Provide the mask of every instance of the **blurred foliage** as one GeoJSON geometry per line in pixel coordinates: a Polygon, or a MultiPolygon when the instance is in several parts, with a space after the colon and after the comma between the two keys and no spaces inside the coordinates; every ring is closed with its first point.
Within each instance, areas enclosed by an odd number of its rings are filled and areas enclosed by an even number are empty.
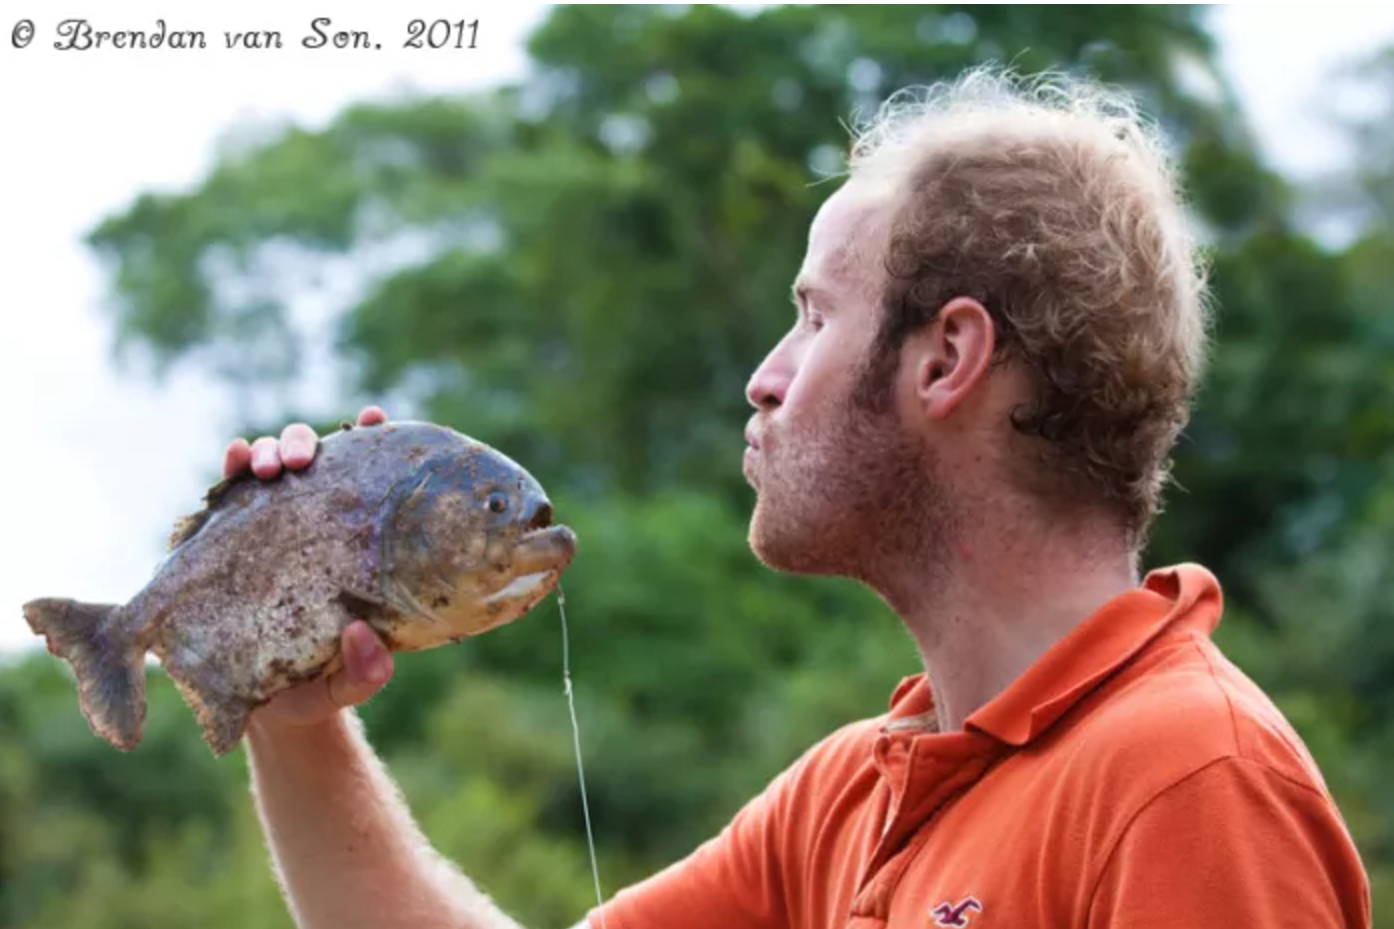
{"type": "MultiPolygon", "coordinates": [[[[1230,614],[1218,637],[1240,664],[1280,701],[1322,764],[1372,871],[1379,924],[1394,907],[1394,797],[1387,785],[1394,740],[1394,386],[1388,294],[1393,292],[1394,52],[1360,72],[1384,106],[1345,127],[1361,145],[1345,185],[1322,188],[1334,208],[1364,204],[1349,245],[1327,246],[1293,219],[1294,186],[1265,167],[1222,80],[1201,6],[866,6],[774,7],[751,13],[699,6],[557,7],[531,38],[527,80],[483,94],[354,104],[323,128],[256,127],[229,138],[213,171],[191,192],[142,194],[90,234],[109,270],[121,345],[166,366],[197,364],[274,410],[241,423],[251,435],[306,416],[326,425],[386,396],[391,413],[443,421],[509,450],[542,478],[585,543],[565,589],[590,799],[607,893],[664,865],[718,829],[743,801],[815,739],[849,719],[881,711],[898,678],[918,670],[913,643],[879,601],[854,586],[769,574],[744,544],[748,499],[738,456],[745,379],[789,321],[787,287],[848,135],[840,122],[900,86],[950,77],[972,62],[1009,59],[1019,70],[1080,69],[1129,85],[1177,138],[1189,188],[1213,249],[1218,348],[1197,416],[1178,451],[1175,492],[1153,539],[1150,563],[1202,560],[1225,580],[1230,614]],[[324,318],[331,320],[335,408],[320,412],[284,405],[324,318]]],[[[90,736],[62,668],[42,654],[0,671],[0,927],[289,926],[249,803],[241,754],[212,761],[167,679],[152,669],[148,737],[137,753],[121,756],[90,736]]],[[[363,715],[431,839],[529,926],[567,926],[593,901],[552,602],[524,621],[456,647],[412,656],[363,715]]]]}

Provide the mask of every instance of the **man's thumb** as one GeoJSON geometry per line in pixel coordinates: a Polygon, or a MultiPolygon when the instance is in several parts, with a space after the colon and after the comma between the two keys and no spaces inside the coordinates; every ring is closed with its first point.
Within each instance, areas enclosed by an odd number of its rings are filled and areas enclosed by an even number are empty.
{"type": "Polygon", "coordinates": [[[365,701],[384,686],[394,673],[394,663],[391,653],[367,624],[359,621],[346,628],[343,635],[344,669],[329,679],[330,700],[338,707],[354,706],[365,701]]]}

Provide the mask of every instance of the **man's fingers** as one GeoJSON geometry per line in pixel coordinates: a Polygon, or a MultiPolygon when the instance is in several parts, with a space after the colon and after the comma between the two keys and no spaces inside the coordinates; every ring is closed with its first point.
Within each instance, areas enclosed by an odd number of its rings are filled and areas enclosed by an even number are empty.
{"type": "MultiPolygon", "coordinates": [[[[271,479],[277,477],[283,469],[300,470],[311,464],[318,450],[319,436],[305,423],[295,423],[285,427],[278,439],[268,436],[262,436],[249,445],[245,439],[237,438],[226,448],[224,459],[224,477],[233,477],[249,469],[260,479],[271,479]]],[[[369,406],[360,413],[360,423],[364,425],[378,424],[386,421],[386,414],[377,406],[369,406]]]]}
{"type": "Polygon", "coordinates": [[[265,480],[274,478],[280,474],[282,469],[277,440],[268,436],[262,436],[251,445],[251,467],[253,472],[257,477],[265,480]]]}
{"type": "Polygon", "coordinates": [[[345,673],[342,672],[331,676],[328,680],[329,699],[336,710],[351,707],[365,702],[375,694],[381,685],[371,684],[365,681],[352,679],[345,673]]]}
{"type": "Polygon", "coordinates": [[[365,426],[378,425],[386,422],[388,418],[386,412],[376,405],[371,405],[364,408],[360,413],[358,419],[359,425],[365,426]]]}
{"type": "Polygon", "coordinates": [[[225,477],[232,478],[244,472],[250,467],[252,459],[251,445],[244,438],[237,438],[229,444],[226,450],[223,471],[225,477]]]}
{"type": "Polygon", "coordinates": [[[355,683],[360,682],[377,689],[387,682],[393,671],[392,655],[373,630],[363,621],[355,621],[345,629],[342,639],[342,646],[345,656],[345,670],[355,683]]]}
{"type": "Polygon", "coordinates": [[[387,683],[393,672],[393,662],[391,654],[368,626],[360,621],[350,625],[343,634],[344,667],[342,671],[332,676],[329,681],[330,700],[340,708],[359,704],[367,700],[387,683]]]}
{"type": "Polygon", "coordinates": [[[317,450],[318,436],[307,424],[297,423],[285,427],[280,437],[279,455],[281,463],[288,469],[298,470],[306,467],[312,462],[317,450]]]}

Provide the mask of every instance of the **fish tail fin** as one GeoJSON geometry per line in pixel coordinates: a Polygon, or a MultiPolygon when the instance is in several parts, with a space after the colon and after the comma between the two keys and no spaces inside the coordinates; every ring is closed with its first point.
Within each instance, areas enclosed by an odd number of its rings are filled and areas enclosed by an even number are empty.
{"type": "Polygon", "coordinates": [[[44,637],[50,652],[68,663],[76,676],[81,710],[94,733],[122,751],[132,751],[140,741],[146,712],[144,649],[124,629],[122,606],[86,603],[66,599],[48,598],[31,601],[23,606],[25,618],[33,632],[44,637]]]}

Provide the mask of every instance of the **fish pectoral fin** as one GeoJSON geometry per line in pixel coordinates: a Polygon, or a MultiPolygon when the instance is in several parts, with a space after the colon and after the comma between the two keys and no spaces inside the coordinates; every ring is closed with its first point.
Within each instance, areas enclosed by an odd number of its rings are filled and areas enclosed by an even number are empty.
{"type": "Polygon", "coordinates": [[[405,614],[423,619],[436,624],[441,621],[435,613],[420,603],[416,598],[405,592],[395,593],[391,594],[394,603],[399,604],[399,610],[405,614]]]}
{"type": "Polygon", "coordinates": [[[405,616],[438,622],[438,617],[423,606],[413,597],[388,590],[382,598],[342,588],[336,599],[352,617],[377,628],[393,618],[405,616]]]}
{"type": "Polygon", "coordinates": [[[336,598],[339,603],[351,617],[372,625],[388,617],[393,611],[393,607],[385,601],[373,596],[345,588],[341,588],[336,598]]]}

